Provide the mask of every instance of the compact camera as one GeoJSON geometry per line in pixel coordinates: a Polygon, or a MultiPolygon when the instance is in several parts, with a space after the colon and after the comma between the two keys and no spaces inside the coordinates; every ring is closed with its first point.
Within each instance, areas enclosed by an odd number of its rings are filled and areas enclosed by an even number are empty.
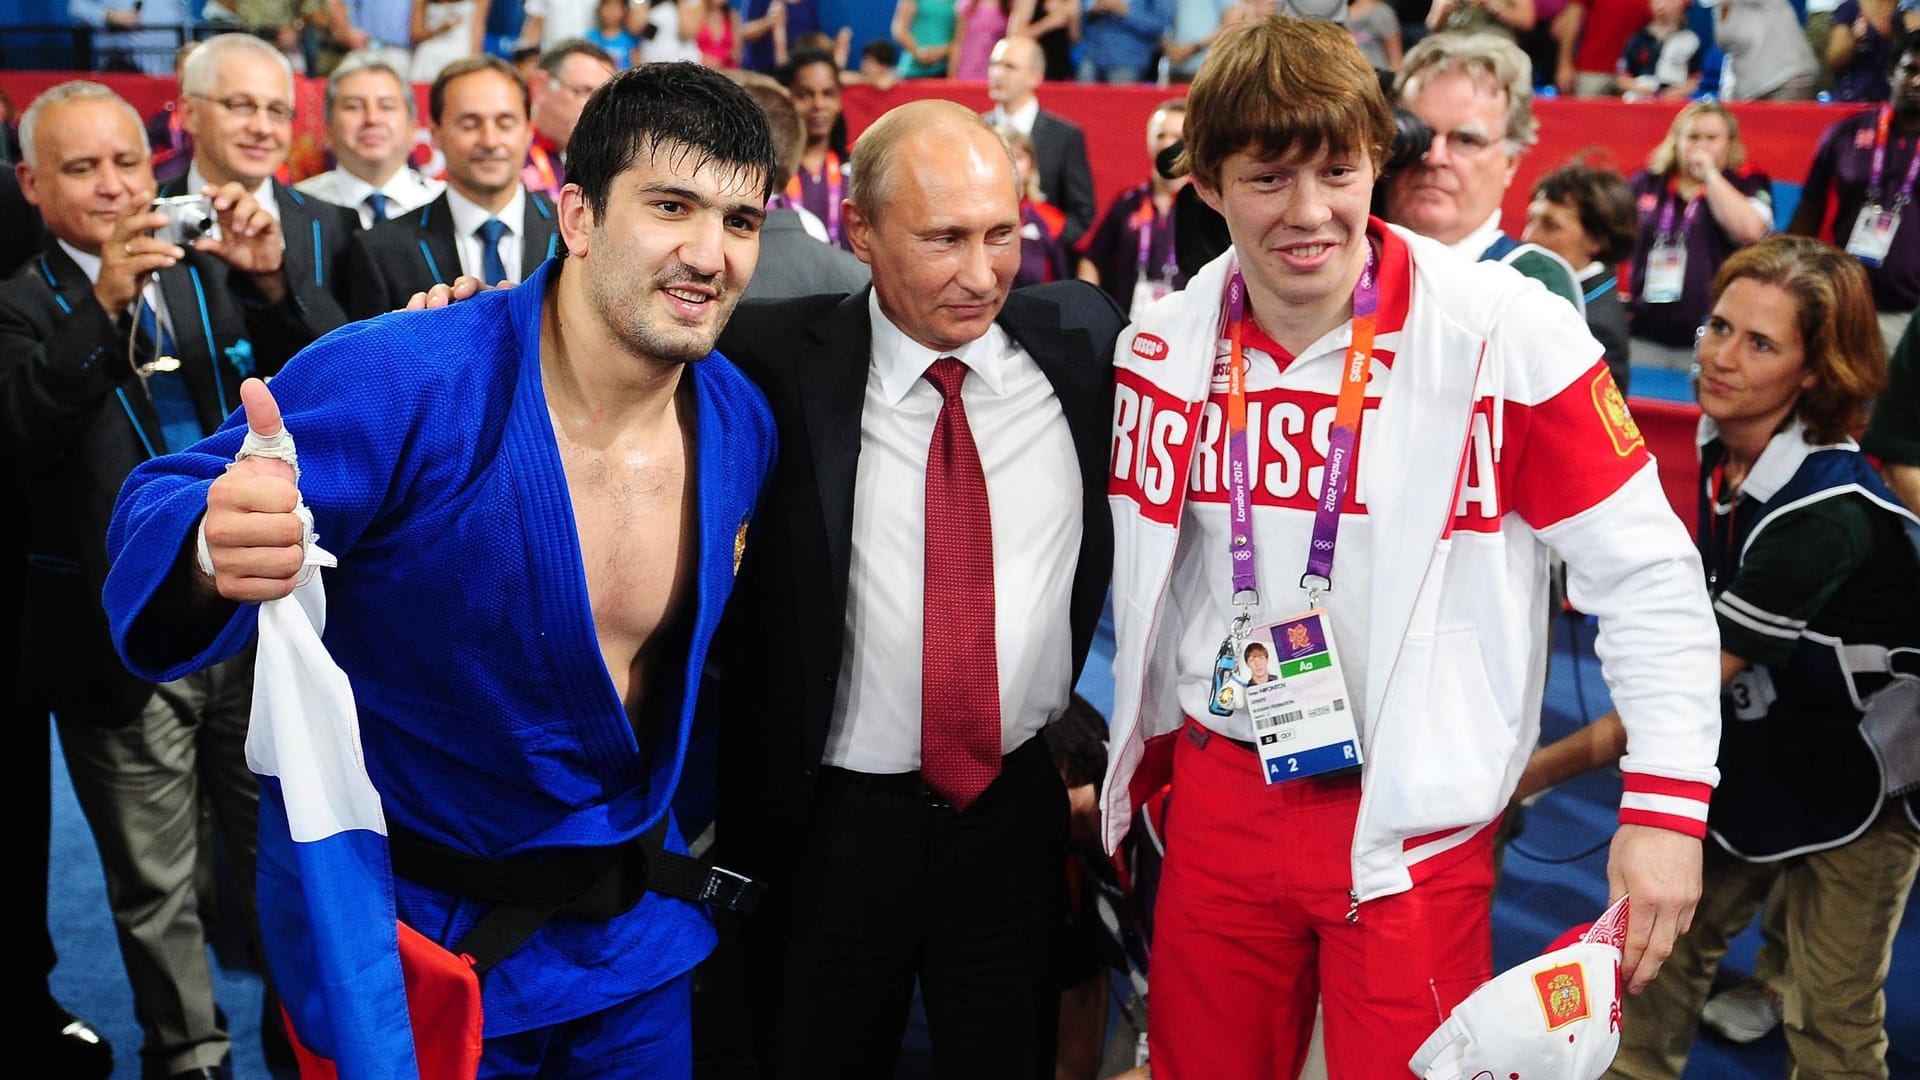
{"type": "Polygon", "coordinates": [[[216,222],[211,199],[203,195],[185,195],[155,199],[151,210],[166,215],[167,223],[155,230],[154,237],[182,247],[212,232],[216,222]]]}

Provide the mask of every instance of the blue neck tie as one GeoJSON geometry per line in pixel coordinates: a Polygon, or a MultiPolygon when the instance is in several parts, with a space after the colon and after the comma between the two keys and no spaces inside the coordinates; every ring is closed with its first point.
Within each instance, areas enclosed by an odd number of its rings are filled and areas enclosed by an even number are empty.
{"type": "Polygon", "coordinates": [[[371,210],[373,222],[377,224],[388,220],[388,211],[389,197],[377,190],[369,193],[363,201],[371,210]]]}
{"type": "Polygon", "coordinates": [[[475,234],[481,242],[482,252],[482,277],[485,284],[494,285],[507,279],[507,273],[499,249],[499,242],[508,229],[505,223],[496,218],[489,218],[477,228],[475,234]]]}
{"type": "MultiPolygon", "coordinates": [[[[204,434],[188,384],[179,370],[169,372],[155,371],[145,379],[151,404],[160,423],[162,439],[168,453],[180,452],[200,441],[204,434]]],[[[136,343],[136,349],[149,349],[158,341],[162,355],[177,356],[173,336],[160,327],[153,308],[142,297],[137,306],[137,322],[144,341],[136,343]]],[[[142,362],[149,358],[140,354],[142,362]]]]}

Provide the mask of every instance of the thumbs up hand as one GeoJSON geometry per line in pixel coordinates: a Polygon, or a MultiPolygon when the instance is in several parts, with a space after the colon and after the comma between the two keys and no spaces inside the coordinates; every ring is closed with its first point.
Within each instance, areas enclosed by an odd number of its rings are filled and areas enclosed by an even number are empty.
{"type": "Polygon", "coordinates": [[[304,541],[309,526],[302,518],[292,440],[282,424],[279,408],[265,382],[249,378],[240,389],[249,431],[239,458],[209,489],[207,511],[201,526],[203,574],[211,564],[212,583],[221,596],[238,602],[261,602],[290,595],[301,572],[305,552],[304,541]]]}

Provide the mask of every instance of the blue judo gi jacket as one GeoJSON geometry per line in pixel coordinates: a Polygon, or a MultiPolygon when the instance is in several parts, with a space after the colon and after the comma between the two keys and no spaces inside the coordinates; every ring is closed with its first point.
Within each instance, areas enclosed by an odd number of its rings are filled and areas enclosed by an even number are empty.
{"type": "MultiPolygon", "coordinates": [[[[694,388],[699,552],[687,661],[653,692],[661,706],[634,731],[598,650],[573,514],[541,379],[539,345],[543,306],[559,261],[551,260],[517,288],[483,294],[442,311],[393,314],[341,328],[300,353],[272,383],[300,453],[300,489],[315,518],[318,541],[340,561],[325,577],[329,613],[323,643],[352,683],[368,770],[390,819],[454,849],[489,858],[532,856],[554,848],[613,845],[635,838],[667,814],[685,760],[700,672],[736,570],[746,527],[776,451],[771,416],[762,394],[717,352],[687,369],[694,388]]],[[[710,952],[714,931],[700,906],[650,893],[633,910],[604,924],[556,917],[486,976],[485,1035],[521,1032],[597,1011],[680,976],[710,952]]],[[[240,413],[188,453],[158,458],[135,470],[121,493],[107,541],[114,561],[103,595],[116,645],[132,671],[155,681],[170,680],[235,654],[255,633],[257,608],[243,604],[210,644],[138,622],[205,511],[207,489],[240,447],[247,421],[240,413]]],[[[456,942],[487,908],[399,880],[396,895],[400,919],[444,946],[456,942]]],[[[676,828],[669,849],[686,850],[676,828]]]]}

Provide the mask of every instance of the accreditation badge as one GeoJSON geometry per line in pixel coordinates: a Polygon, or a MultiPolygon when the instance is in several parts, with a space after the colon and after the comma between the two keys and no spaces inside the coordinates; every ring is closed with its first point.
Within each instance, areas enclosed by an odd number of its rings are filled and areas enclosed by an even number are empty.
{"type": "Polygon", "coordinates": [[[1328,611],[1319,608],[1292,618],[1249,629],[1240,648],[1245,700],[1264,779],[1270,784],[1358,767],[1363,761],[1352,699],[1336,649],[1328,611]]]}
{"type": "Polygon", "coordinates": [[[1681,298],[1685,282],[1686,252],[1684,245],[1664,240],[1656,243],[1649,253],[1645,280],[1641,289],[1642,298],[1646,303],[1660,304],[1677,302],[1681,298]]]}
{"type": "Polygon", "coordinates": [[[1143,277],[1135,282],[1129,312],[1130,319],[1137,322],[1152,305],[1172,292],[1171,282],[1150,280],[1143,277]]]}
{"type": "Polygon", "coordinates": [[[1872,203],[1862,207],[1847,241],[1846,250],[1867,266],[1879,267],[1885,259],[1900,222],[1900,215],[1872,203]]]}

